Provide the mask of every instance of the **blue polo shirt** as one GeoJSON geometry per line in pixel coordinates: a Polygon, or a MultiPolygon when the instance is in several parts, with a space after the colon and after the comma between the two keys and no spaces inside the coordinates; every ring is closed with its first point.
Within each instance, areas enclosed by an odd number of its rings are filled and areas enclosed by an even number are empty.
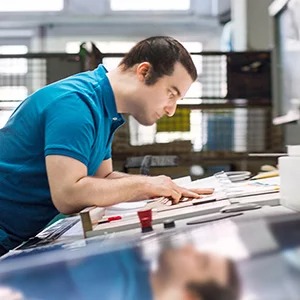
{"type": "Polygon", "coordinates": [[[45,160],[46,155],[62,155],[74,158],[87,166],[88,175],[94,175],[102,161],[111,157],[111,147],[113,135],[116,129],[124,123],[124,118],[117,111],[113,92],[104,68],[101,64],[96,70],[77,74],[49,85],[39,90],[27,98],[14,112],[4,128],[0,129],[0,245],[7,249],[13,248],[26,239],[34,235],[44,227],[58,212],[52,203],[46,171],[45,160]]]}

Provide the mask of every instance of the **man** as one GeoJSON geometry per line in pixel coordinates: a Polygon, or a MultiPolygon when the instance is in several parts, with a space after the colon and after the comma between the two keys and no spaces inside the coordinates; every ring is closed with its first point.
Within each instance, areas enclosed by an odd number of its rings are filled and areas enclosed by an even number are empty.
{"type": "Polygon", "coordinates": [[[94,205],[104,207],[124,201],[134,201],[161,196],[168,197],[176,204],[182,197],[199,198],[201,193],[212,193],[211,189],[188,190],[175,185],[170,178],[165,176],[152,177],[126,174],[112,171],[111,147],[113,135],[116,129],[124,123],[123,114],[130,114],[143,125],[151,125],[164,115],[171,116],[175,113],[177,101],[183,97],[197,76],[196,69],[188,52],[179,42],[170,37],[151,37],[140,42],[125,56],[117,68],[109,72],[101,65],[95,70],[78,74],[49,85],[30,95],[15,111],[0,133],[0,252],[4,253],[38,232],[59,212],[66,214],[75,213],[86,207],[94,205]]]}

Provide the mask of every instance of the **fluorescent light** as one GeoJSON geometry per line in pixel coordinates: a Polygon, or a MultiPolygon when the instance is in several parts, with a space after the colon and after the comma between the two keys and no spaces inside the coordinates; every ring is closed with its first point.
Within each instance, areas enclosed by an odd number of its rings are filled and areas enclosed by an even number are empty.
{"type": "Polygon", "coordinates": [[[144,1],[138,0],[110,0],[111,5],[111,9],[114,11],[136,11],[159,10],[157,11],[166,10],[189,10],[190,8],[190,0],[142,0],[144,1]]]}
{"type": "Polygon", "coordinates": [[[63,9],[64,5],[64,0],[53,0],[49,1],[35,0],[8,0],[10,1],[4,0],[0,0],[0,12],[16,12],[16,11],[20,12],[39,11],[60,11],[63,9]]]}

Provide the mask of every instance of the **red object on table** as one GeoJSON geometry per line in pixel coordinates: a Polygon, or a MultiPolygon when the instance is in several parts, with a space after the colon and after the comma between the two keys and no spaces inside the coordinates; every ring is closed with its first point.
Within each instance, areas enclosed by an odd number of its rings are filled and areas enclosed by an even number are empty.
{"type": "Polygon", "coordinates": [[[148,232],[153,230],[152,225],[152,210],[150,209],[146,209],[148,210],[141,210],[137,212],[140,221],[142,232],[148,232]]]}

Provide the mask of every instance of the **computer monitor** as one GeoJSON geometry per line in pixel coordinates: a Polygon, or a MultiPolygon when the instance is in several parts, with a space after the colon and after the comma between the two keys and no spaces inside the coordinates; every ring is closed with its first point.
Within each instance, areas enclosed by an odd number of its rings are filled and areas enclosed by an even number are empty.
{"type": "Polygon", "coordinates": [[[300,104],[298,108],[297,99],[300,103],[300,54],[300,0],[276,0],[269,6],[269,11],[272,21],[273,43],[273,54],[272,58],[273,64],[272,92],[273,96],[273,123],[277,125],[280,124],[291,124],[284,127],[285,135],[285,144],[300,144],[300,127],[299,123],[300,115],[300,104]],[[278,118],[284,116],[286,118],[278,118]]]}

